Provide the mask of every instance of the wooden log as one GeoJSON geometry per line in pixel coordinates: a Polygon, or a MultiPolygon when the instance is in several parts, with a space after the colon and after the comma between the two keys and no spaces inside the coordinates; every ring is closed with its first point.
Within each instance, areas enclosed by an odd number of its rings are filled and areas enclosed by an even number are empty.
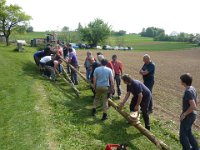
{"type": "Polygon", "coordinates": [[[131,119],[129,114],[122,110],[118,109],[118,105],[115,103],[110,99],[108,101],[109,105],[113,107],[117,111],[126,119],[136,128],[144,135],[153,143],[161,150],[168,150],[170,149],[164,142],[157,139],[150,131],[143,127],[140,123],[136,122],[131,119]]]}

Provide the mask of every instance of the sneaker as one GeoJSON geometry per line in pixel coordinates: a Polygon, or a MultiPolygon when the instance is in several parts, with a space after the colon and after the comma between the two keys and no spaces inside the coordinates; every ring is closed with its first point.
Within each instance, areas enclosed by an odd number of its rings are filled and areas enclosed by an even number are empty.
{"type": "Polygon", "coordinates": [[[107,118],[108,120],[108,117],[106,113],[103,113],[102,119],[100,120],[105,121],[107,118]]]}
{"type": "Polygon", "coordinates": [[[93,108],[92,111],[92,116],[95,116],[96,112],[96,108],[93,108]]]}

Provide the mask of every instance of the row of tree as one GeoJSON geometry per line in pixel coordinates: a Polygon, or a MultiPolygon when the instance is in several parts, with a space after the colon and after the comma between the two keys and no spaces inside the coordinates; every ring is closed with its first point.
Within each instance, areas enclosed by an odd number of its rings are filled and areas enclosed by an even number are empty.
{"type": "Polygon", "coordinates": [[[183,42],[187,42],[194,43],[198,45],[200,45],[200,35],[198,34],[190,34],[182,32],[181,33],[177,33],[175,32],[170,35],[166,34],[165,35],[165,30],[163,29],[158,28],[154,27],[148,27],[147,29],[143,28],[141,34],[140,32],[141,36],[146,37],[150,37],[154,38],[155,41],[168,41],[183,42]]]}

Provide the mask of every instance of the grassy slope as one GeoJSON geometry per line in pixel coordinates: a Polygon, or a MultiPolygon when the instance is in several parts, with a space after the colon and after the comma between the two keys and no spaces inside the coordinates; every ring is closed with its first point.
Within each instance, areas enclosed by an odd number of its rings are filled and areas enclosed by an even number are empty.
{"type": "MultiPolygon", "coordinates": [[[[153,41],[153,38],[143,37],[142,37],[139,35],[134,34],[130,34],[130,35],[121,36],[117,37],[110,37],[107,41],[107,43],[113,46],[118,45],[118,43],[122,43],[123,46],[130,46],[134,47],[135,50],[154,50],[158,51],[163,50],[180,50],[188,48],[192,48],[196,46],[197,45],[183,42],[167,42],[153,41]]],[[[11,40],[21,39],[25,40],[29,42],[34,38],[44,38],[46,34],[46,32],[33,32],[31,33],[27,33],[23,35],[11,35],[11,40]]]]}
{"type": "MultiPolygon", "coordinates": [[[[110,119],[104,122],[100,121],[102,113],[98,110],[97,118],[91,118],[90,113],[92,103],[91,92],[86,84],[82,81],[78,88],[81,92],[81,98],[77,98],[71,89],[62,82],[53,83],[41,77],[38,72],[32,60],[33,49],[26,47],[26,51],[23,53],[14,52],[12,46],[8,47],[0,46],[0,68],[1,72],[0,77],[0,116],[0,149],[50,149],[89,150],[97,150],[104,149],[107,143],[127,143],[130,149],[138,150],[139,149],[143,150],[156,149],[154,145],[135,129],[129,126],[126,122],[115,110],[111,109],[109,111],[110,119]]],[[[154,134],[164,141],[173,149],[180,149],[180,145],[176,136],[163,126],[165,124],[170,125],[170,123],[165,123],[152,119],[152,130],[154,134]]]]}

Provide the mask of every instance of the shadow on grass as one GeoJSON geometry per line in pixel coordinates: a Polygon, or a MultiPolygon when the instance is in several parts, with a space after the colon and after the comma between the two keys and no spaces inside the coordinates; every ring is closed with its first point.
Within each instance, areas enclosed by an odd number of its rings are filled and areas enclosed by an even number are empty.
{"type": "MultiPolygon", "coordinates": [[[[93,100],[92,96],[85,96],[78,99],[79,98],[74,97],[69,100],[59,103],[63,105],[67,108],[70,108],[70,112],[72,113],[72,117],[67,119],[70,119],[70,122],[74,124],[76,126],[83,126],[81,125],[86,124],[89,126],[94,126],[96,125],[101,126],[102,130],[98,133],[92,132],[88,134],[94,138],[92,139],[96,139],[101,141],[104,143],[110,143],[127,144],[130,149],[138,150],[140,148],[138,148],[134,145],[132,143],[133,140],[141,137],[142,136],[139,132],[131,134],[127,133],[127,128],[131,127],[129,126],[131,125],[127,124],[125,120],[115,120],[117,116],[117,111],[116,114],[112,119],[111,115],[108,120],[104,121],[104,122],[100,120],[101,118],[102,112],[101,107],[98,107],[97,112],[97,117],[92,117],[91,115],[91,111],[93,100]]],[[[109,114],[110,109],[107,113],[109,114]]]]}

